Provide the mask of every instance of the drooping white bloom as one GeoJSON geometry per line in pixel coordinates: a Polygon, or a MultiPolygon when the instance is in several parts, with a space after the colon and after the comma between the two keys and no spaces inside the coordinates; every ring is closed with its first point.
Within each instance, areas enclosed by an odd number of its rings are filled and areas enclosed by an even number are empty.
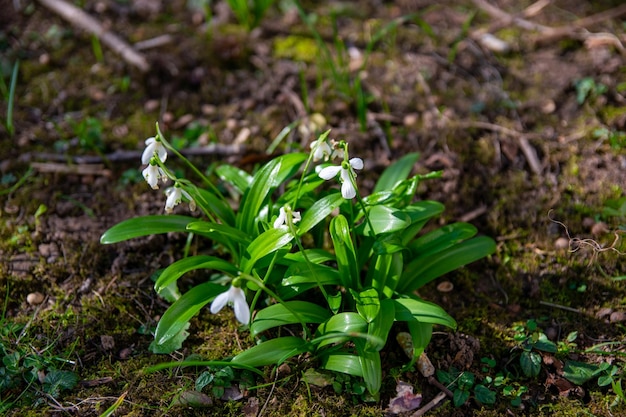
{"type": "Polygon", "coordinates": [[[190,210],[193,211],[195,210],[196,206],[195,202],[188,192],[187,192],[178,186],[168,188],[165,192],[167,197],[166,202],[165,209],[166,213],[171,213],[174,207],[179,204],[182,200],[183,196],[189,200],[190,210]]]}
{"type": "Polygon", "coordinates": [[[156,154],[161,162],[165,162],[167,158],[167,151],[162,142],[154,137],[149,137],[145,142],[146,147],[142,155],[142,164],[149,164],[152,157],[156,154]]]}
{"type": "Polygon", "coordinates": [[[318,173],[319,177],[325,180],[329,180],[334,178],[340,173],[340,180],[342,184],[341,189],[342,196],[346,199],[353,199],[356,195],[356,190],[353,184],[353,178],[356,178],[356,174],[355,169],[359,170],[363,169],[363,161],[359,158],[351,158],[347,164],[345,162],[337,166],[329,166],[324,168],[318,173]]]}
{"type": "Polygon", "coordinates": [[[142,174],[147,183],[154,189],[159,189],[158,184],[159,178],[166,182],[167,178],[165,172],[157,165],[153,165],[151,162],[142,172],[142,174]]]}
{"type": "Polygon", "coordinates": [[[326,141],[314,140],[316,141],[311,142],[310,147],[313,152],[313,161],[316,162],[320,160],[325,160],[331,157],[332,151],[330,147],[326,141]]]}
{"type": "MultiPolygon", "coordinates": [[[[287,224],[287,212],[283,206],[279,210],[279,215],[275,221],[274,222],[273,227],[277,229],[283,225],[287,224]]],[[[301,216],[300,212],[296,211],[291,211],[290,209],[291,216],[291,220],[294,224],[301,220],[301,216]]]]}
{"type": "Polygon", "coordinates": [[[250,320],[250,310],[246,300],[244,291],[240,287],[231,286],[228,290],[215,297],[210,307],[210,312],[214,314],[218,313],[225,305],[232,305],[237,320],[246,326],[250,320]]]}

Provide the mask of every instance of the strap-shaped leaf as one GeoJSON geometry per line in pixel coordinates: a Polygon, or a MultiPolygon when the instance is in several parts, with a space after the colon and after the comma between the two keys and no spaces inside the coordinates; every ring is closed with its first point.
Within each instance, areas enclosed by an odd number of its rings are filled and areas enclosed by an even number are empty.
{"type": "Polygon", "coordinates": [[[419,157],[419,153],[409,153],[401,158],[384,170],[376,184],[373,193],[384,191],[391,191],[400,182],[407,179],[419,157]]]}
{"type": "Polygon", "coordinates": [[[367,350],[372,350],[379,351],[383,348],[395,319],[395,304],[393,300],[388,299],[380,300],[380,309],[378,315],[368,324],[368,335],[372,337],[367,340],[365,348],[367,350]],[[376,341],[382,341],[382,343],[376,343],[376,341]]]}
{"type": "Polygon", "coordinates": [[[279,364],[292,357],[309,350],[308,342],[301,338],[293,336],[286,336],[273,339],[266,341],[254,346],[239,354],[232,359],[233,364],[244,365],[255,367],[270,365],[279,364]]]}
{"type": "Polygon", "coordinates": [[[128,219],[121,222],[110,228],[102,235],[100,240],[102,244],[111,244],[127,240],[138,237],[173,232],[186,232],[186,225],[198,219],[192,217],[179,215],[149,215],[128,219]]]}
{"type": "Polygon", "coordinates": [[[235,225],[235,213],[229,204],[221,197],[216,196],[214,193],[205,189],[197,187],[187,187],[187,189],[195,200],[198,205],[202,207],[207,211],[215,215],[225,224],[233,226],[235,225]]]}
{"type": "Polygon", "coordinates": [[[250,328],[250,332],[253,337],[268,329],[283,325],[300,323],[301,319],[305,323],[321,323],[327,320],[331,314],[329,310],[311,302],[301,301],[289,301],[282,304],[278,304],[272,305],[261,310],[256,314],[250,328]]]}
{"type": "Polygon", "coordinates": [[[277,250],[282,248],[290,242],[293,238],[293,236],[288,228],[283,227],[276,229],[269,229],[258,236],[255,240],[251,242],[247,249],[245,256],[241,262],[241,268],[244,273],[250,273],[259,259],[277,250]]]}
{"type": "Polygon", "coordinates": [[[436,278],[467,264],[480,259],[495,252],[496,246],[492,238],[481,236],[457,244],[445,250],[432,254],[418,257],[406,265],[405,269],[397,288],[399,293],[409,293],[416,290],[436,278]]]}
{"type": "Polygon", "coordinates": [[[196,286],[187,292],[166,310],[158,324],[155,333],[155,339],[157,344],[161,345],[171,338],[178,334],[192,317],[203,307],[216,296],[224,291],[224,286],[208,282],[196,286]]]}
{"type": "Polygon", "coordinates": [[[307,154],[297,153],[291,153],[273,159],[261,168],[254,176],[251,184],[244,194],[240,206],[242,208],[238,222],[241,230],[248,234],[255,235],[255,224],[264,203],[269,197],[270,193],[287,178],[295,173],[303,161],[307,158],[307,154]]]}
{"type": "Polygon", "coordinates": [[[395,319],[398,321],[410,321],[415,320],[426,323],[439,324],[447,326],[451,328],[456,328],[456,322],[443,308],[433,303],[421,299],[417,297],[407,298],[394,299],[395,305],[395,319]]]}
{"type": "Polygon", "coordinates": [[[411,335],[413,348],[413,360],[415,360],[422,354],[429,343],[432,337],[432,332],[433,324],[429,323],[421,322],[416,320],[412,320],[407,322],[408,327],[411,335]]]}
{"type": "Polygon", "coordinates": [[[304,214],[298,226],[298,235],[302,235],[314,227],[323,220],[334,210],[342,204],[345,200],[339,192],[336,192],[328,195],[315,202],[304,214]]]}
{"type": "Polygon", "coordinates": [[[319,343],[319,347],[334,343],[339,343],[347,340],[348,338],[345,334],[356,333],[366,333],[367,329],[367,323],[358,313],[350,312],[346,312],[344,313],[340,313],[333,316],[319,326],[316,332],[316,337],[331,335],[334,333],[340,334],[340,336],[328,338],[323,340],[319,343]]]}
{"type": "Polygon", "coordinates": [[[203,255],[197,255],[184,258],[173,263],[163,270],[157,281],[155,283],[155,289],[158,294],[169,285],[174,282],[184,274],[192,270],[201,269],[207,269],[218,270],[232,276],[236,275],[238,273],[238,269],[230,263],[222,259],[213,256],[203,255]]]}
{"type": "Polygon", "coordinates": [[[355,343],[357,350],[362,371],[363,378],[368,392],[372,395],[377,395],[380,389],[382,382],[382,371],[380,353],[376,350],[370,350],[366,349],[366,341],[362,339],[356,339],[355,343]]]}
{"type": "Polygon", "coordinates": [[[330,233],[334,248],[339,271],[344,287],[354,289],[358,289],[359,272],[357,266],[356,256],[354,246],[352,240],[348,223],[346,219],[343,215],[339,215],[332,219],[330,225],[330,233]]]}
{"type": "Polygon", "coordinates": [[[330,371],[339,372],[358,377],[363,377],[363,372],[361,363],[358,356],[346,353],[337,353],[333,354],[322,356],[322,368],[330,371]]]}
{"type": "Polygon", "coordinates": [[[253,177],[244,171],[240,169],[228,164],[224,164],[219,166],[216,170],[217,175],[224,181],[232,185],[242,195],[251,183],[253,177]]]}
{"type": "Polygon", "coordinates": [[[434,230],[420,237],[409,244],[408,247],[414,255],[422,256],[442,251],[462,241],[470,238],[476,235],[477,231],[476,227],[468,223],[458,222],[434,230]]]}
{"type": "Polygon", "coordinates": [[[405,211],[382,205],[376,205],[368,209],[369,222],[363,222],[364,227],[363,228],[362,234],[366,236],[372,235],[371,234],[372,227],[375,235],[395,232],[407,228],[411,223],[411,219],[405,211]]]}
{"type": "Polygon", "coordinates": [[[249,236],[238,229],[225,224],[223,224],[205,221],[196,221],[188,224],[187,226],[187,230],[222,243],[232,241],[248,246],[252,240],[249,236]]]}

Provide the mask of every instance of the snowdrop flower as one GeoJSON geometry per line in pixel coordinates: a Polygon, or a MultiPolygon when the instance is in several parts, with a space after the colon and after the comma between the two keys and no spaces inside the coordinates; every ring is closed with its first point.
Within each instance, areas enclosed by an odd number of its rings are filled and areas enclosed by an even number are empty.
{"type": "Polygon", "coordinates": [[[320,160],[325,160],[331,157],[332,151],[329,145],[324,141],[320,142],[320,140],[316,140],[310,143],[310,147],[313,152],[313,161],[316,162],[320,160]]]}
{"type": "Polygon", "coordinates": [[[288,214],[286,213],[289,212],[291,216],[291,223],[295,223],[301,220],[301,216],[300,212],[296,211],[294,212],[290,209],[286,210],[282,206],[279,210],[279,215],[272,226],[276,229],[286,224],[288,225],[287,218],[288,214]]]}
{"type": "Polygon", "coordinates": [[[353,180],[356,176],[355,169],[359,170],[363,169],[363,161],[359,158],[351,158],[348,162],[344,161],[341,165],[335,166],[329,166],[324,168],[318,173],[319,177],[325,180],[330,180],[340,174],[340,180],[342,184],[341,189],[342,196],[346,199],[353,199],[356,195],[356,190],[353,184],[353,180]]]}
{"type": "Polygon", "coordinates": [[[166,182],[167,178],[165,172],[155,163],[154,165],[151,160],[149,165],[142,171],[142,174],[147,183],[154,189],[159,189],[158,184],[159,178],[166,182]]]}
{"type": "Polygon", "coordinates": [[[190,210],[193,211],[195,210],[196,206],[195,202],[191,196],[177,184],[173,187],[168,188],[165,192],[167,197],[166,202],[165,209],[166,213],[171,213],[174,207],[179,204],[182,200],[183,196],[189,200],[190,210]]]}
{"type": "Polygon", "coordinates": [[[161,162],[165,162],[167,158],[167,151],[162,142],[154,137],[149,137],[145,142],[146,147],[142,155],[142,164],[149,164],[152,157],[156,154],[161,162]]]}
{"type": "Polygon", "coordinates": [[[240,287],[231,286],[228,290],[215,297],[210,307],[210,312],[214,314],[218,313],[222,308],[228,304],[233,306],[236,319],[242,324],[247,325],[250,319],[250,310],[246,300],[244,291],[240,287]]]}

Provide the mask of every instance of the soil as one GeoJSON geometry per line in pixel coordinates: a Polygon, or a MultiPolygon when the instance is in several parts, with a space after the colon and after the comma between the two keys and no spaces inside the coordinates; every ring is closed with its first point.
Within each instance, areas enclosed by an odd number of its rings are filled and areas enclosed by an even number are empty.
{"type": "MultiPolygon", "coordinates": [[[[537,2],[533,13],[530,2],[495,1],[490,4],[524,20],[512,21],[490,15],[483,1],[458,0],[447,4],[420,0],[333,2],[305,2],[305,10],[316,15],[315,28],[335,57],[332,65],[290,2],[276,2],[253,31],[239,24],[225,2],[209,2],[209,14],[200,1],[82,1],[80,6],[113,33],[133,44],[151,39],[164,42],[142,47],[151,68],[144,73],[91,35],[72,26],[38,2],[0,0],[0,70],[4,80],[0,110],[0,288],[3,331],[0,348],[42,358],[56,364],[43,369],[31,384],[22,382],[0,393],[0,409],[11,415],[101,415],[118,401],[116,415],[266,415],[384,415],[400,379],[413,385],[425,404],[441,391],[414,370],[403,370],[402,349],[391,340],[384,355],[384,380],[380,400],[372,402],[344,387],[343,392],[302,382],[302,375],[314,365],[304,357],[258,380],[221,398],[206,388],[202,400],[189,400],[201,368],[175,368],[147,374],[147,367],[194,356],[213,361],[232,355],[253,343],[228,312],[213,316],[204,310],[191,322],[190,336],[173,355],[150,354],[151,331],[169,304],[154,293],[151,274],[182,256],[186,238],[176,235],[159,235],[113,245],[99,244],[103,231],[132,216],[162,213],[166,197],[150,189],[141,178],[140,158],[145,138],[155,135],[155,121],[177,147],[208,172],[224,160],[251,173],[274,154],[306,149],[314,136],[305,128],[322,116],[319,132],[331,127],[333,137],[349,141],[351,153],[366,161],[359,185],[368,190],[385,167],[409,152],[421,152],[415,173],[443,170],[442,177],[421,183],[418,197],[442,202],[447,207],[440,224],[466,220],[499,243],[496,254],[443,278],[419,294],[443,307],[460,323],[457,333],[438,328],[426,353],[438,370],[469,370],[482,382],[508,371],[511,386],[528,388],[517,408],[499,389],[496,405],[484,406],[473,398],[458,408],[447,399],[426,415],[457,416],[618,414],[624,409],[611,386],[600,387],[595,379],[576,385],[564,378],[559,363],[564,357],[591,364],[606,362],[623,369],[626,311],[625,273],[626,171],[626,11],[592,21],[583,18],[623,8],[620,1],[573,1],[537,2]],[[534,319],[543,333],[557,344],[576,331],[575,346],[559,358],[543,352],[541,373],[533,379],[521,374],[514,327],[534,319]],[[79,382],[55,395],[46,392],[45,376],[52,368],[74,372],[79,382]],[[8,95],[13,65],[20,62],[12,107],[8,95]],[[353,85],[359,78],[365,97],[361,105],[353,85]],[[285,127],[294,124],[282,141],[273,141],[285,127]],[[491,34],[500,41],[488,43],[484,34],[491,34]]],[[[181,282],[188,287],[202,278],[192,274],[181,282]]]]}

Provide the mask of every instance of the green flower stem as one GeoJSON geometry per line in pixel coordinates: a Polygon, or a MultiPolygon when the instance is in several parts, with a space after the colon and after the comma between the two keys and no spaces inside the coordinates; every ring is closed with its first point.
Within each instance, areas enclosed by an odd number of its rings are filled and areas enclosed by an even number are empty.
{"type": "Polygon", "coordinates": [[[158,122],[156,124],[156,128],[158,137],[161,142],[179,158],[208,186],[211,190],[223,200],[224,198],[220,191],[217,189],[210,179],[205,176],[200,170],[183,155],[177,150],[166,140],[164,136],[160,130],[158,122]]]}
{"type": "Polygon", "coordinates": [[[238,278],[244,279],[254,284],[264,291],[271,297],[275,299],[287,309],[298,321],[302,326],[305,339],[310,336],[306,323],[297,312],[290,307],[273,291],[267,287],[263,281],[258,276],[250,275],[252,274],[241,273],[238,278]]]}

